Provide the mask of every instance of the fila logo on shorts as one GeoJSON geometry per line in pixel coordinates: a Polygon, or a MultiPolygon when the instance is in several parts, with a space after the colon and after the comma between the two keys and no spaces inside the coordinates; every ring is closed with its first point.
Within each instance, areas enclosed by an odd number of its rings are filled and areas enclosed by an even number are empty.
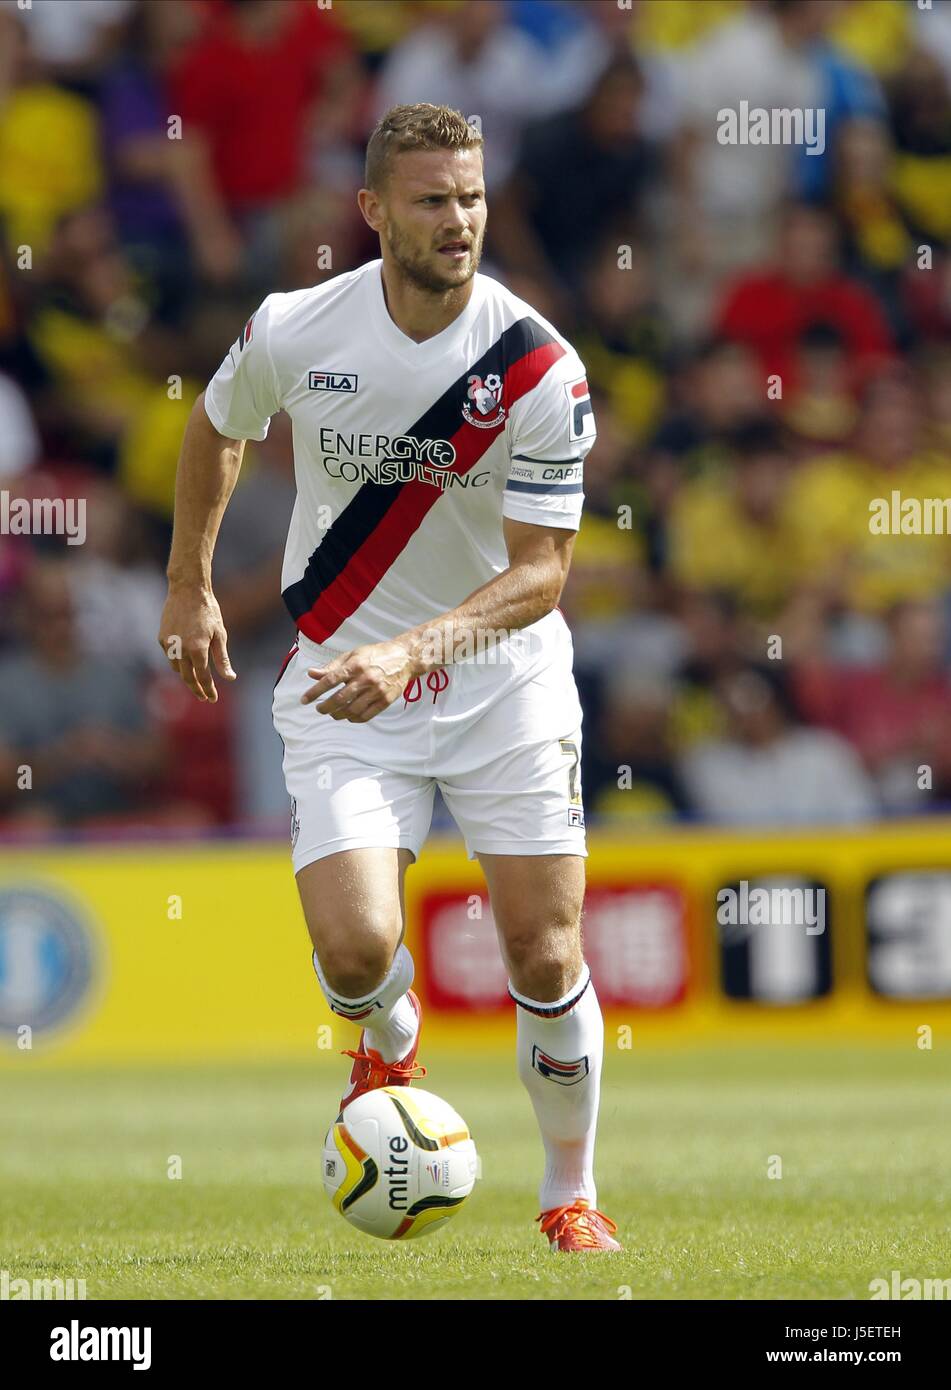
{"type": "Polygon", "coordinates": [[[573,1061],[566,1062],[555,1059],[546,1054],[535,1043],[532,1054],[532,1067],[544,1077],[561,1085],[575,1085],[589,1074],[589,1060],[587,1054],[573,1061]]]}

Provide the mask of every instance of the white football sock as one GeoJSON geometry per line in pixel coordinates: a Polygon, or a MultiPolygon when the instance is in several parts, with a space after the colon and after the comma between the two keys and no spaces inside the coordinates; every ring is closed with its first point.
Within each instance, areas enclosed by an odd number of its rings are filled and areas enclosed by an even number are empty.
{"type": "Polygon", "coordinates": [[[381,984],[369,994],[359,999],[348,999],[331,990],[322,972],[315,950],[313,956],[314,969],[328,1004],[333,1012],[352,1021],[362,1023],[365,1031],[365,1045],[380,1053],[385,1061],[392,1062],[406,1055],[416,1035],[418,1024],[416,1012],[406,994],[414,979],[414,965],[412,957],[406,946],[401,944],[397,949],[391,967],[381,984]]]}
{"type": "Polygon", "coordinates": [[[517,1005],[517,1058],[519,1074],[530,1095],[541,1132],[546,1156],[546,1166],[539,1194],[542,1212],[583,1198],[596,1206],[596,1190],[593,1167],[603,1048],[603,1018],[587,964],[575,986],[560,1000],[544,1003],[521,996],[509,982],[509,992],[517,1005]]]}
{"type": "Polygon", "coordinates": [[[417,1034],[419,1022],[418,1017],[406,993],[395,1002],[384,1028],[374,1019],[374,1029],[365,1028],[365,1044],[381,1054],[385,1062],[393,1062],[405,1057],[409,1051],[417,1034]]]}

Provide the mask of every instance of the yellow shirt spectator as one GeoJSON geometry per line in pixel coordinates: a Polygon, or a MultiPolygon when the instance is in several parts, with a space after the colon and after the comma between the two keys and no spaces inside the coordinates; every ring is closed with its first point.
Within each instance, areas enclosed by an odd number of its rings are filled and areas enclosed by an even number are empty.
{"type": "Polygon", "coordinates": [[[651,3],[640,5],[637,17],[637,32],[640,44],[646,48],[673,51],[692,45],[714,28],[736,17],[745,8],[744,0],[703,0],[702,4],[694,0],[664,0],[664,3],[651,3]]]}
{"type": "Polygon", "coordinates": [[[732,469],[685,484],[675,501],[670,520],[670,566],[675,579],[688,589],[717,590],[732,594],[748,612],[768,614],[782,603],[796,580],[796,571],[790,551],[788,527],[783,517],[757,519],[743,504],[738,476],[732,469]]]}
{"type": "Polygon", "coordinates": [[[566,598],[573,620],[596,622],[623,616],[631,610],[644,558],[641,538],[634,531],[621,529],[616,522],[589,512],[584,516],[574,545],[566,598]]]}
{"type": "Polygon", "coordinates": [[[887,76],[901,66],[912,37],[910,7],[901,0],[851,0],[850,3],[839,6],[828,36],[830,41],[843,50],[855,63],[868,68],[877,74],[887,76]]]}
{"type": "Polygon", "coordinates": [[[186,424],[195,399],[204,384],[187,378],[183,383],[181,398],[170,400],[165,385],[151,386],[147,396],[123,438],[120,451],[118,476],[125,493],[143,507],[170,519],[173,511],[177,463],[186,424]]]}
{"type": "Polygon", "coordinates": [[[940,535],[876,533],[870,528],[870,506],[876,498],[888,501],[890,513],[893,490],[903,499],[951,498],[951,460],[936,454],[926,455],[899,468],[877,468],[856,456],[847,454],[821,457],[803,467],[790,488],[785,509],[786,520],[794,536],[793,546],[798,566],[809,582],[839,591],[844,599],[865,612],[883,612],[900,600],[930,596],[947,585],[949,570],[949,537],[940,535]]]}
{"type": "Polygon", "coordinates": [[[900,151],[895,157],[892,184],[898,201],[915,223],[928,234],[946,241],[951,235],[951,156],[923,156],[900,151]]]}
{"type": "Polygon", "coordinates": [[[77,95],[50,85],[39,84],[16,89],[0,114],[0,213],[6,219],[8,247],[13,253],[19,245],[29,245],[35,254],[44,249],[59,216],[101,196],[103,181],[96,114],[91,104],[77,95]]]}
{"type": "Polygon", "coordinates": [[[138,415],[154,389],[151,380],[133,364],[128,343],[110,335],[100,321],[83,318],[59,308],[50,307],[40,313],[30,333],[32,345],[56,382],[61,397],[93,431],[106,435],[117,434],[138,415]]]}

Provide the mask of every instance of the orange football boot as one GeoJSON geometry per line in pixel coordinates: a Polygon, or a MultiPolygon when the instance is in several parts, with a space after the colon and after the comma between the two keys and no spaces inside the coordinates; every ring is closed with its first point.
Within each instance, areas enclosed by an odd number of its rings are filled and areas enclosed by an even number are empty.
{"type": "Polygon", "coordinates": [[[421,1008],[419,1000],[411,988],[407,993],[419,1021],[415,1041],[406,1056],[394,1062],[386,1062],[377,1051],[365,1045],[365,1030],[361,1031],[358,1048],[354,1050],[345,1050],[341,1053],[354,1059],[349,1088],[341,1099],[339,1120],[347,1106],[360,1096],[372,1090],[385,1086],[409,1086],[413,1080],[426,1075],[426,1068],[415,1064],[421,1029],[421,1008]]]}
{"type": "Polygon", "coordinates": [[[569,1204],[541,1213],[536,1219],[540,1224],[541,1232],[547,1234],[552,1248],[561,1251],[620,1251],[623,1247],[612,1238],[617,1229],[616,1224],[584,1199],[580,1198],[569,1204]]]}

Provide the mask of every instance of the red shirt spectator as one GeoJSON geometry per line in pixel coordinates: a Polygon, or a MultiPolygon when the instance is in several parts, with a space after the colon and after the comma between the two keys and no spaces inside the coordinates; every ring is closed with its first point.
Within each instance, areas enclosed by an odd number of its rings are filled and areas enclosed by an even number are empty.
{"type": "Polygon", "coordinates": [[[310,112],[325,88],[328,72],[350,52],[348,40],[330,13],[317,7],[278,0],[254,0],[237,8],[225,3],[206,5],[206,18],[198,37],[184,52],[169,73],[170,110],[182,116],[186,135],[190,124],[199,127],[207,137],[219,188],[231,208],[245,208],[281,200],[294,193],[301,184],[310,112]]]}
{"type": "MultiPolygon", "coordinates": [[[[897,788],[907,802],[907,789],[915,787],[919,767],[926,764],[931,770],[933,790],[945,798],[951,793],[951,679],[944,668],[944,621],[939,604],[911,601],[894,609],[889,621],[891,648],[884,663],[863,669],[832,668],[803,662],[796,674],[796,699],[806,719],[837,731],[853,744],[886,793],[894,800],[897,788]],[[897,770],[901,772],[900,785],[892,782],[897,770]]],[[[902,809],[921,809],[922,798],[919,790],[902,809]]]]}
{"type": "Polygon", "coordinates": [[[714,326],[716,334],[745,344],[758,354],[765,375],[779,374],[785,391],[796,389],[796,354],[801,337],[810,327],[821,324],[833,327],[845,345],[854,387],[858,388],[871,366],[891,354],[892,344],[888,323],[872,293],[840,272],[835,264],[834,229],[828,215],[819,209],[796,207],[789,213],[782,233],[780,264],[775,268],[744,276],[727,289],[714,326]]]}
{"type": "Polygon", "coordinates": [[[951,683],[943,672],[934,672],[906,684],[893,669],[878,667],[846,670],[827,674],[825,680],[803,681],[799,692],[807,717],[846,736],[862,755],[867,765],[874,770],[893,757],[907,753],[909,760],[932,752],[938,743],[947,743],[946,731],[951,710],[951,683]]]}

